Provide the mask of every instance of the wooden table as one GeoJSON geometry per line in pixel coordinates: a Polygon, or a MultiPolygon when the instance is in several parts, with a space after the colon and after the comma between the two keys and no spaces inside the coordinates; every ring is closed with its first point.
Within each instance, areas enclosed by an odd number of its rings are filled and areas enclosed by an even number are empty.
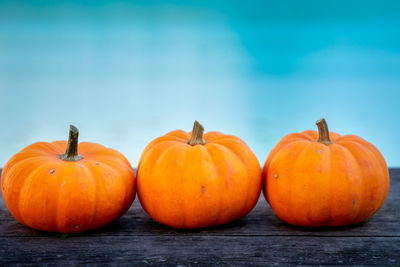
{"type": "Polygon", "coordinates": [[[10,215],[2,198],[0,198],[0,265],[19,264],[39,264],[56,265],[67,264],[80,265],[84,264],[105,265],[152,265],[179,266],[214,265],[300,265],[361,265],[400,266],[400,169],[390,169],[391,186],[388,198],[382,209],[366,222],[354,226],[331,229],[309,229],[287,225],[275,216],[262,196],[255,209],[245,218],[227,225],[206,230],[190,231],[177,231],[159,224],[150,219],[141,208],[137,198],[127,214],[104,228],[86,234],[63,236],[59,234],[39,232],[22,226],[10,215]]]}

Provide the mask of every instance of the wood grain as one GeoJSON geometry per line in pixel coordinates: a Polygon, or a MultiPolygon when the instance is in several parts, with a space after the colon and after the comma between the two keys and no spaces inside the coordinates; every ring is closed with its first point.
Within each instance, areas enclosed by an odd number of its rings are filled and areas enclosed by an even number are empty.
{"type": "Polygon", "coordinates": [[[30,229],[21,225],[10,215],[1,196],[0,199],[0,265],[17,264],[45,264],[52,265],[67,264],[78,265],[85,264],[102,265],[106,264],[127,265],[135,264],[140,265],[262,265],[284,264],[295,265],[301,264],[310,265],[379,265],[383,266],[400,265],[400,169],[391,169],[391,186],[388,198],[382,209],[366,222],[349,227],[311,229],[287,225],[275,216],[263,197],[261,197],[255,209],[245,218],[223,226],[207,229],[192,231],[175,230],[159,224],[150,219],[142,209],[137,199],[126,214],[106,227],[95,231],[78,235],[69,235],[66,239],[57,233],[45,233],[30,229]]]}

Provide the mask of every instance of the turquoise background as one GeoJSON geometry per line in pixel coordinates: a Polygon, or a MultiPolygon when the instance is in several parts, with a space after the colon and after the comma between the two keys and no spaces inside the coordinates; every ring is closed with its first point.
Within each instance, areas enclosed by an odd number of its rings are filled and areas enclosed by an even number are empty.
{"type": "Polygon", "coordinates": [[[144,147],[153,139],[173,129],[191,130],[194,119],[199,120],[207,130],[217,130],[239,136],[254,150],[262,165],[273,146],[286,134],[315,128],[315,120],[325,116],[331,130],[344,134],[356,134],[375,144],[381,151],[390,166],[400,166],[399,142],[400,128],[400,1],[304,1],[138,1],[130,2],[108,1],[0,1],[0,149],[0,166],[4,165],[11,156],[32,142],[66,139],[69,124],[75,124],[80,130],[81,140],[101,143],[123,152],[135,167],[144,147]]]}

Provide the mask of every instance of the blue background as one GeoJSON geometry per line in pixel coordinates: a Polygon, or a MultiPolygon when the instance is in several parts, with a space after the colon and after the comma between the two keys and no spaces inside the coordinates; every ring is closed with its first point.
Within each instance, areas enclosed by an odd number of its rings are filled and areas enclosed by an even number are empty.
{"type": "Polygon", "coordinates": [[[375,144],[382,152],[390,166],[400,166],[399,142],[400,132],[400,1],[277,1],[141,1],[129,2],[107,1],[64,2],[46,1],[0,1],[0,146],[0,166],[4,165],[11,156],[32,142],[66,139],[69,123],[79,127],[82,141],[98,142],[122,151],[135,167],[144,147],[153,139],[175,129],[191,130],[194,119],[199,120],[207,130],[216,130],[240,136],[254,150],[262,165],[272,147],[286,134],[315,128],[315,120],[326,117],[331,130],[344,134],[356,134],[375,144]]]}

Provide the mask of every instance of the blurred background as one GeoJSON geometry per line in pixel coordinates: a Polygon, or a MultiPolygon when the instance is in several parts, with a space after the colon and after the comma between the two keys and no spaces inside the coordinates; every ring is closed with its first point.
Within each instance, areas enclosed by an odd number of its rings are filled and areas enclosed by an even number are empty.
{"type": "Polygon", "coordinates": [[[356,134],[371,142],[381,150],[389,166],[400,167],[400,11],[400,1],[343,0],[329,1],[266,1],[213,0],[159,1],[18,1],[0,1],[0,168],[14,154],[33,142],[67,139],[69,123],[80,128],[80,140],[100,143],[121,151],[135,167],[143,149],[153,139],[175,129],[191,130],[194,120],[199,120],[208,130],[216,130],[239,136],[254,150],[262,165],[273,146],[286,134],[316,128],[315,121],[325,116],[331,130],[344,134],[356,134]]]}

